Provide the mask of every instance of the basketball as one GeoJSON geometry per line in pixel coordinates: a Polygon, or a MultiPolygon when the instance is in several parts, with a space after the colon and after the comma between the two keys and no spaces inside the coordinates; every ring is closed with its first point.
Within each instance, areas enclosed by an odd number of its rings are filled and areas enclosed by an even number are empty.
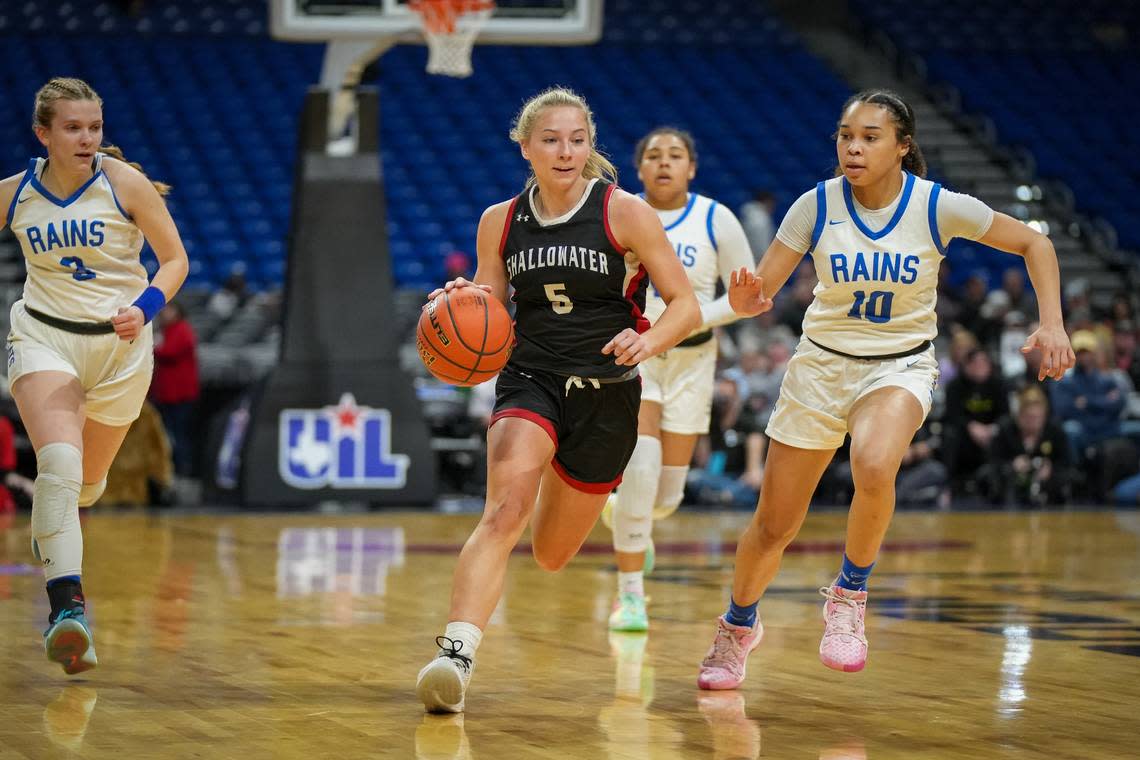
{"type": "Polygon", "coordinates": [[[446,383],[458,386],[474,386],[493,378],[507,362],[514,342],[513,322],[505,307],[491,295],[477,287],[462,287],[441,294],[431,301],[421,313],[417,328],[417,345],[422,361],[433,376],[446,383]]]}

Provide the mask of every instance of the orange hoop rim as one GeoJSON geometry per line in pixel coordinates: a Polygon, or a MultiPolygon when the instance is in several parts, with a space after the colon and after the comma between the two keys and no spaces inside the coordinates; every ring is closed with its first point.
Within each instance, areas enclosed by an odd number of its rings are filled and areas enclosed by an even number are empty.
{"type": "Polygon", "coordinates": [[[495,9],[495,0],[412,0],[408,5],[409,9],[420,16],[425,30],[429,33],[436,34],[451,34],[455,32],[455,25],[458,18],[465,14],[495,9]]]}

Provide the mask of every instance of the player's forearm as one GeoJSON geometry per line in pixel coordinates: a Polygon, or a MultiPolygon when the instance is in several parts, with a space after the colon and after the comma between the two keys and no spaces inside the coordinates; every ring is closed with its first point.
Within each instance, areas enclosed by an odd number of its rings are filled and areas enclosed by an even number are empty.
{"type": "Polygon", "coordinates": [[[167,302],[171,301],[179,291],[188,274],[188,262],[185,258],[179,257],[163,263],[159,267],[150,284],[163,292],[167,302]]]}
{"type": "Polygon", "coordinates": [[[1028,274],[1037,296],[1040,323],[1044,325],[1060,325],[1063,321],[1062,309],[1060,300],[1059,267],[1054,247],[1047,237],[1041,235],[1032,242],[1024,254],[1028,274]]]}
{"type": "Polygon", "coordinates": [[[690,292],[683,295],[676,296],[670,301],[658,320],[646,334],[656,348],[656,352],[668,350],[693,332],[701,323],[700,306],[694,293],[690,292]]]}

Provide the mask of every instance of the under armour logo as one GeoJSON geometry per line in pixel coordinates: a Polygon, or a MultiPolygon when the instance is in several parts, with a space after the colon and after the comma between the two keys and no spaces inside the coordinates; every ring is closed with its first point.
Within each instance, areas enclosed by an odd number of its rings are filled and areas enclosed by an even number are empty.
{"type": "Polygon", "coordinates": [[[522,222],[529,221],[530,217],[528,214],[519,213],[516,217],[516,221],[522,222]]]}

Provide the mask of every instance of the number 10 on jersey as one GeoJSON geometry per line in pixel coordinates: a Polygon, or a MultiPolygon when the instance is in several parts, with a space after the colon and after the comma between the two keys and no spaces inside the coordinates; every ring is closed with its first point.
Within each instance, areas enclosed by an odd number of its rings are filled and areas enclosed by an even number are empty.
{"type": "Polygon", "coordinates": [[[873,323],[882,324],[890,321],[893,297],[893,293],[888,291],[872,291],[869,295],[862,290],[853,292],[854,301],[848,317],[859,319],[865,319],[873,323]]]}

